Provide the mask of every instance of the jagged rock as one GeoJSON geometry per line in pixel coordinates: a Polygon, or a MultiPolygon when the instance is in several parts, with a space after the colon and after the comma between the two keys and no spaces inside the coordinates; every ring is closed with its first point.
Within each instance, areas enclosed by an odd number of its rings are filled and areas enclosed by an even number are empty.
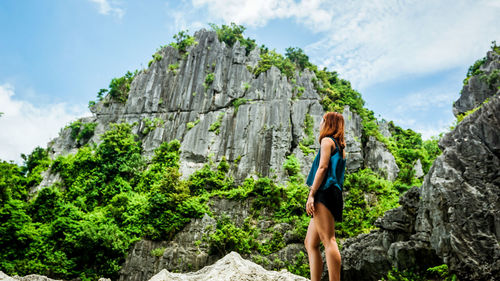
{"type": "Polygon", "coordinates": [[[345,137],[346,145],[347,161],[346,166],[347,172],[354,172],[362,168],[363,164],[363,153],[361,140],[362,136],[362,129],[361,118],[358,114],[354,113],[350,110],[349,106],[345,106],[342,114],[344,118],[345,126],[345,137]]]}
{"type": "Polygon", "coordinates": [[[421,187],[413,187],[400,198],[400,207],[389,211],[375,223],[380,229],[345,241],[342,251],[343,280],[378,280],[393,266],[402,269],[418,266],[422,269],[444,263],[448,264],[450,271],[456,274],[460,280],[495,280],[500,274],[500,247],[498,242],[500,238],[500,169],[500,96],[496,95],[486,104],[459,123],[453,131],[443,136],[439,143],[442,153],[434,162],[421,187]]]}
{"type": "Polygon", "coordinates": [[[196,272],[184,273],[173,273],[163,270],[150,279],[149,281],[153,281],[200,280],[218,280],[222,281],[227,280],[239,280],[243,281],[266,280],[298,280],[307,280],[306,278],[295,275],[285,270],[279,272],[266,270],[261,266],[249,261],[245,260],[236,252],[231,252],[223,258],[218,261],[214,264],[206,267],[196,272]]]}
{"type": "Polygon", "coordinates": [[[389,131],[389,127],[387,122],[384,120],[377,121],[377,122],[379,129],[379,131],[384,137],[389,138],[392,136],[391,132],[389,131]]]}
{"type": "Polygon", "coordinates": [[[209,255],[208,245],[201,243],[204,236],[208,236],[215,231],[216,224],[215,220],[206,214],[203,218],[193,220],[180,232],[176,235],[172,241],[167,242],[163,241],[159,242],[151,241],[143,239],[136,243],[130,251],[120,271],[120,280],[135,281],[139,281],[146,280],[158,272],[163,269],[182,271],[190,271],[199,269],[209,264],[213,263],[220,257],[216,255],[209,255]],[[153,255],[153,250],[159,251],[158,249],[164,250],[162,254],[158,256],[153,255]]]}
{"type": "Polygon", "coordinates": [[[418,211],[419,200],[421,189],[417,187],[413,187],[400,197],[400,201],[401,207],[387,211],[383,217],[378,219],[375,224],[380,228],[367,234],[363,234],[356,237],[348,239],[344,242],[341,253],[342,257],[342,280],[379,280],[389,270],[393,267],[397,267],[401,269],[410,268],[426,268],[440,264],[441,262],[439,258],[432,249],[428,241],[422,241],[412,237],[415,227],[415,217],[418,211]]]}
{"type": "MultiPolygon", "coordinates": [[[[476,75],[469,78],[467,85],[464,85],[459,98],[453,105],[453,114],[457,116],[466,112],[480,105],[488,98],[496,94],[500,93],[498,89],[500,85],[500,81],[497,80],[497,82],[489,86],[487,79],[484,79],[485,76],[481,75],[476,75]]],[[[483,74],[488,75],[495,71],[500,71],[500,55],[494,51],[487,52],[486,60],[479,70],[483,71],[483,74]]]]}
{"type": "Polygon", "coordinates": [[[416,178],[420,178],[424,176],[424,173],[420,159],[417,159],[417,160],[413,168],[413,169],[415,172],[415,176],[416,178]]]}
{"type": "Polygon", "coordinates": [[[380,142],[374,137],[370,136],[366,145],[365,150],[365,165],[373,170],[377,172],[387,179],[393,181],[397,176],[399,172],[399,168],[397,165],[394,157],[385,146],[384,144],[380,142]]]}

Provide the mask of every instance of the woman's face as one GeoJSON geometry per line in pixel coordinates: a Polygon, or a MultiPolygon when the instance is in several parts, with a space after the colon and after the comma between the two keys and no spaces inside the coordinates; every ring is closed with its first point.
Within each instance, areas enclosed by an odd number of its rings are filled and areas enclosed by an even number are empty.
{"type": "Polygon", "coordinates": [[[320,123],[320,131],[322,131],[324,125],[324,121],[325,121],[323,117],[320,123]]]}

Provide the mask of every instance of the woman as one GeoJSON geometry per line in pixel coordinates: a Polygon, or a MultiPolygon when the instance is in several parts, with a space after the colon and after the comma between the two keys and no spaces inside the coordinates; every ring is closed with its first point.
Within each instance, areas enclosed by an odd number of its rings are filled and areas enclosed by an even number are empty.
{"type": "Polygon", "coordinates": [[[342,194],[345,166],[345,159],[344,120],[341,114],[334,112],[329,112],[324,115],[320,125],[320,133],[319,137],[320,149],[314,161],[306,183],[310,186],[310,192],[307,199],[306,208],[307,214],[312,216],[308,228],[304,243],[308,254],[311,274],[311,281],[320,280],[323,270],[323,263],[319,247],[320,240],[325,248],[325,253],[330,281],[335,280],[340,280],[341,258],[337,243],[335,237],[335,221],[342,221],[342,211],[343,205],[342,194]]]}

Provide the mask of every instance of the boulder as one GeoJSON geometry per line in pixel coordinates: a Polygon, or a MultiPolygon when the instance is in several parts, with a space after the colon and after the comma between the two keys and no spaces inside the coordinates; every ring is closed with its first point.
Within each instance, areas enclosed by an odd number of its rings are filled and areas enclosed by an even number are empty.
{"type": "Polygon", "coordinates": [[[148,281],[186,281],[190,280],[203,281],[215,280],[220,281],[230,280],[251,281],[259,280],[274,281],[272,280],[281,281],[306,281],[307,279],[303,277],[295,275],[285,270],[279,271],[270,271],[266,270],[261,266],[249,261],[245,260],[236,252],[231,252],[214,264],[195,272],[183,273],[172,273],[164,269],[150,279],[148,281]]]}

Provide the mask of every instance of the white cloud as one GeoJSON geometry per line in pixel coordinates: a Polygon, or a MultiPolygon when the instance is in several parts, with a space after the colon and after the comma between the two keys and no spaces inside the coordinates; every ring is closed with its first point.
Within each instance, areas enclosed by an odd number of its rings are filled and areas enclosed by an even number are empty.
{"type": "Polygon", "coordinates": [[[120,19],[124,16],[125,12],[122,8],[117,7],[118,5],[119,4],[114,1],[110,0],[89,0],[92,2],[97,4],[98,6],[98,11],[100,14],[107,15],[113,15],[120,19]]]}
{"type": "Polygon", "coordinates": [[[472,64],[475,60],[483,56],[487,47],[492,40],[500,41],[498,26],[500,26],[500,0],[446,0],[442,1],[424,0],[377,0],[353,1],[331,0],[302,0],[298,2],[291,0],[192,0],[192,4],[195,9],[207,9],[209,18],[253,26],[265,26],[270,19],[292,18],[308,27],[312,32],[324,34],[323,39],[306,47],[306,51],[315,62],[339,72],[341,76],[351,81],[355,88],[365,88],[373,84],[409,75],[427,74],[472,64]]]}
{"type": "Polygon", "coordinates": [[[451,107],[450,101],[457,98],[457,94],[452,92],[444,92],[438,88],[430,88],[423,91],[409,94],[399,99],[396,99],[391,102],[394,113],[402,114],[411,111],[425,112],[426,111],[446,108],[447,109],[451,107]]]}
{"type": "Polygon", "coordinates": [[[50,140],[58,135],[59,130],[74,120],[85,115],[90,115],[90,112],[85,107],[70,107],[64,103],[52,104],[45,106],[37,106],[25,101],[15,99],[15,90],[13,86],[9,84],[0,85],[0,110],[3,114],[0,117],[0,160],[12,160],[20,164],[21,160],[20,153],[29,154],[37,146],[45,147],[50,140]]]}

